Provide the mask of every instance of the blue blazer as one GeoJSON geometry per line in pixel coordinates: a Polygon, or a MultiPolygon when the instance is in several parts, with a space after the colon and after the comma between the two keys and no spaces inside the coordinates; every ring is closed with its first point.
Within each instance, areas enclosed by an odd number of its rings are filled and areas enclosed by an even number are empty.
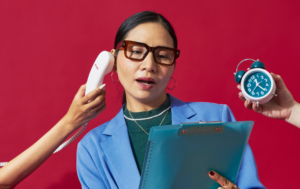
{"type": "MultiPolygon", "coordinates": [[[[107,188],[112,189],[138,189],[140,179],[140,175],[131,147],[126,124],[123,114],[123,109],[122,107],[118,114],[111,120],[103,124],[92,130],[79,142],[77,152],[77,173],[82,186],[82,188],[101,189],[107,188]]],[[[180,124],[184,122],[215,121],[231,122],[236,120],[227,105],[221,105],[210,103],[188,102],[184,102],[170,95],[172,119],[172,124],[180,124]]],[[[265,188],[260,182],[257,173],[255,161],[249,145],[247,145],[237,181],[238,187],[242,189],[251,188],[265,188]]]]}

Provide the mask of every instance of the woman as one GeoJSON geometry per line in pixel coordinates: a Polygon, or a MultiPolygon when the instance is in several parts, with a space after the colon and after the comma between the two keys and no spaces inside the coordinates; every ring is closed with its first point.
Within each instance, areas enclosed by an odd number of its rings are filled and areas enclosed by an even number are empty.
{"type": "Polygon", "coordinates": [[[82,85],[79,90],[75,96],[71,105],[67,113],[55,126],[33,145],[18,156],[9,162],[4,167],[0,169],[0,189],[8,189],[13,188],[24,179],[28,176],[47,160],[62,142],[74,131],[79,127],[84,124],[95,118],[99,114],[106,108],[105,99],[105,90],[98,88],[88,94],[84,96],[85,89],[85,85],[82,85]]]}
{"type": "MultiPolygon", "coordinates": [[[[138,188],[142,169],[148,135],[149,131],[152,126],[173,124],[179,124],[185,122],[214,121],[219,120],[226,122],[235,120],[229,108],[225,105],[220,105],[209,103],[186,103],[166,93],[167,86],[172,77],[175,67],[175,61],[179,54],[179,50],[177,50],[177,39],[174,30],[168,21],[162,15],[152,12],[145,11],[135,14],[126,20],[120,27],[117,33],[115,40],[114,48],[111,52],[115,57],[115,63],[114,70],[118,76],[120,82],[124,88],[123,106],[118,114],[112,120],[101,125],[87,134],[78,145],[77,156],[77,170],[80,181],[83,188],[125,188],[131,189],[138,188]]],[[[238,187],[245,188],[265,188],[258,179],[255,162],[250,147],[247,146],[237,182],[238,187]]]]}

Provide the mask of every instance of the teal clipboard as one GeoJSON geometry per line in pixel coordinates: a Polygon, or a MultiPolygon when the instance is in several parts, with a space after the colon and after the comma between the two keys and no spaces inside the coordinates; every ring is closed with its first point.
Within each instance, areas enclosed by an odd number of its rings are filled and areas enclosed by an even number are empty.
{"type": "Polygon", "coordinates": [[[229,180],[234,183],[236,182],[242,159],[254,122],[252,121],[244,121],[242,122],[232,122],[192,123],[184,123],[179,125],[157,126],[151,128],[149,135],[147,147],[139,189],[181,189],[185,188],[192,189],[205,189],[218,188],[219,184],[211,179],[208,175],[209,170],[214,170],[224,176],[229,180]]]}

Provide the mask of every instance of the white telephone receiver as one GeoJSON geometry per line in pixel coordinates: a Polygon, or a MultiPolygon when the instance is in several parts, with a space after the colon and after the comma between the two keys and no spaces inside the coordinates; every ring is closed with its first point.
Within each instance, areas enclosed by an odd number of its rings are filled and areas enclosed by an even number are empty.
{"type": "MultiPolygon", "coordinates": [[[[106,51],[102,51],[98,56],[95,61],[91,69],[86,85],[86,89],[85,94],[87,94],[92,91],[96,88],[100,86],[100,88],[102,88],[106,85],[102,85],[103,83],[104,76],[109,73],[110,73],[113,67],[114,63],[114,57],[111,53],[106,51]]],[[[71,143],[76,139],[83,133],[87,126],[86,122],[80,129],[77,133],[73,135],[70,139],[66,141],[57,148],[53,153],[53,154],[60,151],[61,150],[71,143]]],[[[7,164],[7,162],[0,162],[0,167],[1,167],[7,164]]]]}

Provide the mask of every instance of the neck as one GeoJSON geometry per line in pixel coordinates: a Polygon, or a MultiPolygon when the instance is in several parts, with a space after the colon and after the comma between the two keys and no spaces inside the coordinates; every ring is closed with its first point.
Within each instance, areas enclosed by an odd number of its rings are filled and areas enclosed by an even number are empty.
{"type": "Polygon", "coordinates": [[[167,97],[165,91],[164,93],[160,95],[152,100],[143,100],[135,98],[132,96],[128,94],[126,94],[126,99],[127,103],[126,105],[128,110],[132,112],[136,112],[149,111],[157,108],[164,103],[167,97]]]}

